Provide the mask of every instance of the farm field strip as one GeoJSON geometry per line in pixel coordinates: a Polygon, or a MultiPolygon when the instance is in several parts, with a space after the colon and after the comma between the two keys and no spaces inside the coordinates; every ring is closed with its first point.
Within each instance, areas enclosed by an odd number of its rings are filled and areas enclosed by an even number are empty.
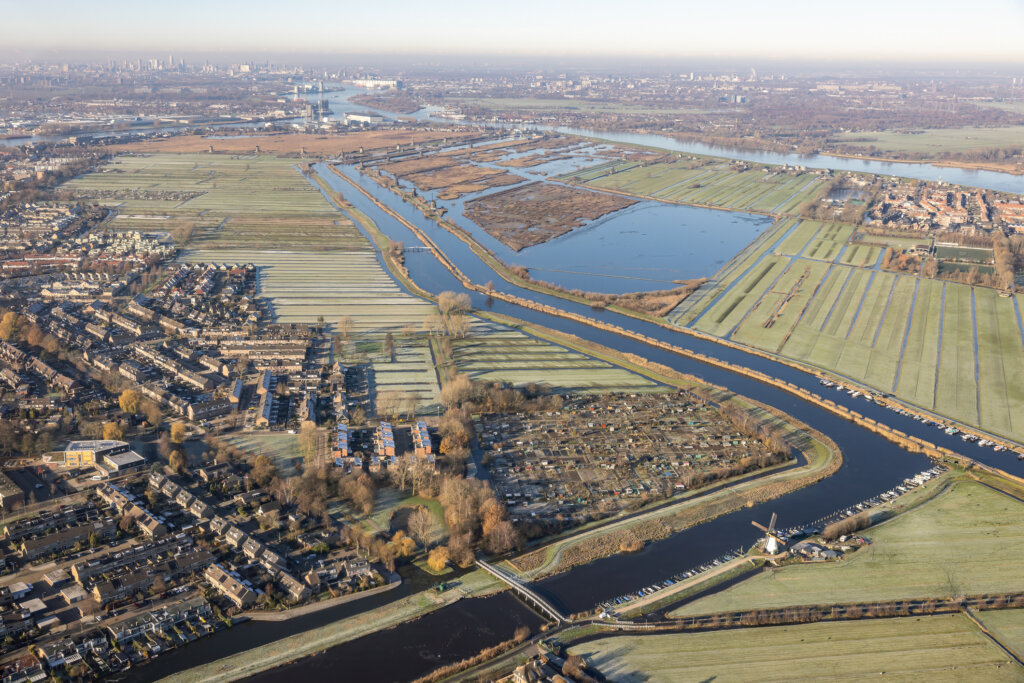
{"type": "Polygon", "coordinates": [[[728,291],[718,302],[708,310],[706,315],[697,320],[695,327],[712,334],[723,336],[734,328],[758,301],[766,289],[788,265],[788,261],[766,255],[763,260],[757,264],[728,291]]]}
{"type": "Polygon", "coordinates": [[[976,376],[973,315],[970,288],[947,285],[943,321],[940,362],[937,372],[937,382],[935,406],[937,411],[974,424],[978,423],[978,411],[976,389],[976,376]]]}
{"type": "Polygon", "coordinates": [[[1024,425],[1024,419],[1017,408],[1024,402],[1024,349],[1017,325],[1013,300],[998,296],[993,290],[975,289],[975,298],[978,321],[977,328],[979,346],[978,351],[982,422],[1009,432],[1024,425]]]}
{"type": "MultiPolygon", "coordinates": [[[[723,680],[791,681],[795,678],[838,680],[884,676],[898,680],[958,681],[963,680],[1011,681],[1020,680],[1022,668],[1012,661],[963,614],[819,623],[679,634],[618,635],[591,641],[570,648],[570,653],[585,655],[608,679],[625,683],[675,681],[723,680]]],[[[982,615],[1000,614],[1004,612],[986,612],[982,615]]]]}
{"type": "Polygon", "coordinates": [[[756,313],[752,313],[732,335],[733,339],[746,343],[756,343],[762,347],[777,350],[801,316],[811,296],[829,270],[829,264],[795,260],[789,269],[762,298],[756,313]],[[774,322],[768,327],[764,326],[774,318],[774,322]],[[783,303],[792,291],[793,296],[783,303]]]}
{"type": "Polygon", "coordinates": [[[778,222],[735,257],[695,292],[688,297],[668,315],[668,321],[681,325],[691,325],[735,283],[734,274],[743,274],[750,270],[762,257],[787,236],[797,223],[796,219],[787,219],[778,222]]]}
{"type": "Polygon", "coordinates": [[[870,356],[865,379],[871,386],[891,387],[896,374],[904,344],[910,314],[919,280],[910,278],[894,277],[894,284],[887,307],[872,339],[870,356]]]}
{"type": "Polygon", "coordinates": [[[1005,646],[1020,657],[1024,651],[1024,609],[1008,609],[987,611],[975,615],[979,620],[1005,646]]]}
{"type": "Polygon", "coordinates": [[[648,391],[663,390],[661,386],[642,376],[606,362],[525,334],[487,322],[475,322],[469,338],[453,341],[452,359],[457,369],[475,379],[523,384],[532,382],[545,383],[562,389],[593,390],[603,389],[648,391]]]}
{"type": "Polygon", "coordinates": [[[824,224],[817,221],[803,220],[798,223],[796,227],[790,235],[775,251],[776,254],[787,256],[796,256],[801,254],[820,231],[824,228],[824,224]]]}

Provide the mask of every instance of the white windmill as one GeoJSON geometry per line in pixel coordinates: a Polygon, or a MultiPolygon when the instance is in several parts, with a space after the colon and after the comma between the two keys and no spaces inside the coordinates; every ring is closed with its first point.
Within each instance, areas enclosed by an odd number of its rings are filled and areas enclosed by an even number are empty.
{"type": "Polygon", "coordinates": [[[777,514],[773,512],[768,528],[755,521],[751,521],[752,525],[760,529],[766,533],[764,549],[766,553],[774,555],[779,552],[781,546],[786,545],[786,541],[782,536],[775,532],[775,526],[777,518],[777,514]]]}

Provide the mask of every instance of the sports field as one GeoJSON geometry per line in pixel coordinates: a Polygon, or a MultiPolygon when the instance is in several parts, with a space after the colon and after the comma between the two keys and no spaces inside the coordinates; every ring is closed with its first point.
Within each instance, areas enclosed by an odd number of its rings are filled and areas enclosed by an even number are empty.
{"type": "Polygon", "coordinates": [[[720,160],[680,156],[671,162],[643,165],[631,163],[586,170],[579,173],[562,176],[561,180],[569,180],[575,177],[593,187],[613,189],[661,200],[744,211],[777,214],[791,214],[816,196],[823,182],[816,172],[785,172],[775,167],[749,166],[736,166],[720,160]]]}
{"type": "Polygon", "coordinates": [[[779,222],[667,317],[671,322],[742,343],[835,372],[926,409],[1019,441],[1024,441],[1024,335],[1016,297],[1000,297],[995,290],[880,270],[883,244],[899,237],[867,235],[848,225],[791,219],[779,222]]]}
{"type": "Polygon", "coordinates": [[[863,533],[872,543],[837,563],[800,564],[767,570],[727,589],[683,606],[672,614],[702,614],[733,610],[800,605],[879,601],[893,599],[940,597],[1020,590],[1020,568],[1024,559],[1024,527],[1020,523],[1024,504],[1000,492],[971,481],[961,481],[928,502],[863,533]]]}
{"type": "Polygon", "coordinates": [[[582,655],[608,679],[624,683],[667,681],[729,681],[858,680],[870,677],[904,681],[1021,681],[1024,670],[991,641],[965,616],[956,614],[911,618],[804,624],[685,634],[667,634],[610,637],[571,647],[569,652],[582,655]]]}

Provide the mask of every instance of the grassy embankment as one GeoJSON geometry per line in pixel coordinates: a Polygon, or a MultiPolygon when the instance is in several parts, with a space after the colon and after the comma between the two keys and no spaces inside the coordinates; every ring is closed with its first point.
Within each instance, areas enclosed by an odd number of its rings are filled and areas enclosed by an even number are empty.
{"type": "Polygon", "coordinates": [[[167,683],[191,683],[200,681],[211,683],[239,680],[371,633],[401,625],[466,597],[480,597],[505,589],[506,585],[481,570],[477,570],[459,578],[459,586],[442,593],[424,591],[402,598],[382,607],[336,621],[324,626],[312,629],[166,677],[167,683]]]}

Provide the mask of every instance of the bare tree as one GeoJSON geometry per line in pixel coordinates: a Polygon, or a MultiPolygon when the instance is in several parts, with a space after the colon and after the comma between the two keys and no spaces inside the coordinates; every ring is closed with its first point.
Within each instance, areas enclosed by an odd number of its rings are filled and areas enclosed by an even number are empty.
{"type": "Polygon", "coordinates": [[[434,524],[432,515],[428,509],[424,506],[420,506],[409,516],[408,523],[409,533],[417,542],[420,546],[425,546],[432,534],[434,524]]]}

